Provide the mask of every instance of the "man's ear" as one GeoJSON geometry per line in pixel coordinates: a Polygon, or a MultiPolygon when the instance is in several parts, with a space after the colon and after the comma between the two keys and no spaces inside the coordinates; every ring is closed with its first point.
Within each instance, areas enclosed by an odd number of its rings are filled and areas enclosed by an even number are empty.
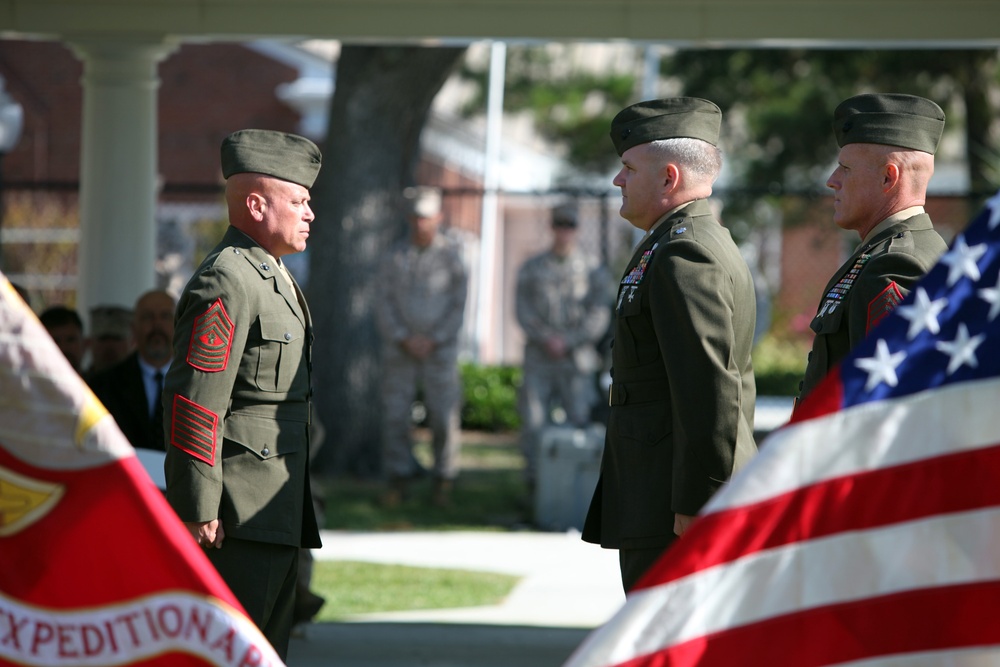
{"type": "Polygon", "coordinates": [[[664,183],[663,181],[664,192],[667,194],[671,193],[678,189],[680,185],[680,172],[676,164],[669,163],[664,166],[664,183]]]}
{"type": "Polygon", "coordinates": [[[264,211],[266,207],[266,202],[260,194],[256,193],[250,193],[246,199],[246,206],[254,220],[259,221],[263,220],[264,211]]]}
{"type": "Polygon", "coordinates": [[[898,165],[894,163],[888,163],[883,169],[883,191],[887,192],[895,188],[899,182],[900,178],[900,169],[898,165]]]}

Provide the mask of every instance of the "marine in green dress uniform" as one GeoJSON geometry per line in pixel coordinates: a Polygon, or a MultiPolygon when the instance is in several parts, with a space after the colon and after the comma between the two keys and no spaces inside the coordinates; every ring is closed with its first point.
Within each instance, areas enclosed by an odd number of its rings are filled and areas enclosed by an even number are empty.
{"type": "Polygon", "coordinates": [[[622,111],[613,119],[611,137],[624,166],[613,182],[622,189],[621,215],[646,234],[635,250],[618,288],[615,316],[609,422],[599,481],[585,523],[582,539],[619,550],[623,585],[627,592],[732,473],[756,451],[753,435],[755,387],[751,356],[756,313],[752,276],[729,232],[716,219],[707,200],[722,163],[717,144],[722,114],[714,103],[689,97],[641,102],[622,111]]]}
{"type": "Polygon", "coordinates": [[[898,94],[863,94],[845,100],[835,110],[833,124],[840,149],[839,164],[826,184],[834,190],[834,221],[840,228],[856,231],[863,241],[851,256],[838,270],[825,287],[818,311],[810,325],[815,335],[799,397],[802,401],[844,357],[907,295],[917,281],[934,265],[947,246],[923,209],[928,183],[933,172],[935,154],[946,120],[939,106],[924,98],[898,94]]]}
{"type": "Polygon", "coordinates": [[[309,485],[310,353],[313,333],[309,311],[301,291],[280,261],[282,256],[304,250],[312,215],[308,191],[320,169],[321,155],[315,144],[299,136],[269,131],[245,130],[227,136],[222,145],[222,163],[230,225],[221,242],[212,250],[187,284],[177,304],[173,360],[165,381],[163,402],[167,450],[165,466],[167,499],[250,615],[283,659],[286,654],[292,622],[299,549],[321,546],[309,485]]]}

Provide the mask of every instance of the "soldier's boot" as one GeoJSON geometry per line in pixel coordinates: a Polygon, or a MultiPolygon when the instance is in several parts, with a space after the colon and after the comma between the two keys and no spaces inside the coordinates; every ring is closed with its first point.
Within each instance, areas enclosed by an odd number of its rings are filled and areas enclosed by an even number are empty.
{"type": "Polygon", "coordinates": [[[435,478],[432,495],[432,504],[437,507],[448,507],[451,503],[451,496],[453,485],[453,480],[441,478],[435,478]]]}

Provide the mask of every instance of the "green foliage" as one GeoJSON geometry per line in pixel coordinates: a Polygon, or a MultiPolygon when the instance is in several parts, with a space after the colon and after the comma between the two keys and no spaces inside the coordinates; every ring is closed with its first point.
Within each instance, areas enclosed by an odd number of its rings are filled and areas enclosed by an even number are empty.
{"type": "Polygon", "coordinates": [[[799,392],[799,384],[804,374],[809,347],[803,342],[768,334],[757,343],[752,354],[757,391],[758,396],[797,396],[799,392]]]}
{"type": "Polygon", "coordinates": [[[521,368],[512,366],[481,366],[473,364],[462,364],[460,368],[463,390],[462,425],[465,429],[496,432],[517,429],[521,423],[517,409],[517,392],[521,382],[521,368]]]}
{"type": "Polygon", "coordinates": [[[517,577],[503,574],[368,563],[349,561],[315,561],[313,570],[312,589],[327,600],[316,619],[320,622],[336,621],[366,613],[428,609],[437,609],[496,605],[508,595],[518,581],[517,577]]]}
{"type": "MultiPolygon", "coordinates": [[[[542,46],[510,46],[506,52],[504,109],[511,112],[525,111],[530,113],[541,136],[565,150],[567,160],[580,169],[602,174],[617,161],[607,136],[612,117],[632,101],[637,81],[633,75],[587,69],[574,64],[572,45],[549,44],[542,46]]],[[[461,76],[476,85],[476,94],[463,111],[468,116],[481,113],[485,110],[488,71],[465,62],[460,72],[461,76]]]]}
{"type": "Polygon", "coordinates": [[[990,125],[997,112],[995,101],[1000,63],[996,50],[897,50],[711,49],[679,51],[661,62],[661,72],[682,84],[684,94],[712,99],[723,109],[725,121],[731,122],[728,133],[744,162],[739,179],[746,185],[770,192],[809,189],[822,180],[823,172],[832,162],[837,150],[831,127],[832,112],[838,103],[851,95],[876,91],[923,95],[941,104],[949,118],[948,130],[960,128],[963,106],[969,147],[970,178],[974,191],[984,188],[989,175],[980,161],[994,144],[990,125]]]}

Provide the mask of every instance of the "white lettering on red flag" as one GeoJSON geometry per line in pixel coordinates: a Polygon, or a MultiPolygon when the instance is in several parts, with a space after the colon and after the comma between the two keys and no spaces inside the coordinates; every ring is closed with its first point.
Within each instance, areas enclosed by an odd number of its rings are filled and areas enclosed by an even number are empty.
{"type": "Polygon", "coordinates": [[[565,667],[712,667],[725,665],[897,667],[944,665],[978,667],[1000,663],[1000,524],[1000,286],[1000,192],[919,285],[797,409],[790,423],[765,440],[758,456],[711,501],[691,527],[630,592],[622,610],[577,648],[565,667]]]}

